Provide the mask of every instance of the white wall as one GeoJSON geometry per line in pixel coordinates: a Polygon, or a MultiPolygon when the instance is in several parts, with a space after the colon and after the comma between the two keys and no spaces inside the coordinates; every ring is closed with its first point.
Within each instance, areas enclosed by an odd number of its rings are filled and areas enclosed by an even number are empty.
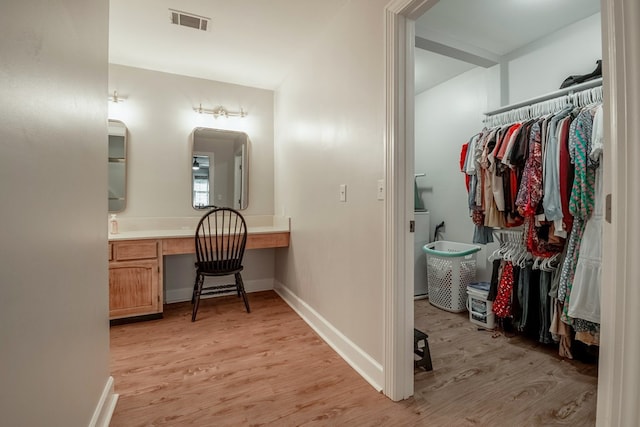
{"type": "MultiPolygon", "coordinates": [[[[187,301],[191,299],[195,277],[195,271],[194,267],[195,255],[185,254],[185,255],[164,256],[164,296],[166,304],[181,301],[187,301]]],[[[241,274],[247,292],[255,292],[273,289],[275,273],[275,249],[252,249],[246,250],[243,260],[244,269],[241,274]]],[[[221,283],[230,283],[230,277],[221,278],[207,278],[207,284],[221,283]]]]}
{"type": "Polygon", "coordinates": [[[190,134],[195,127],[207,127],[247,132],[250,140],[249,155],[249,204],[243,215],[273,215],[273,166],[273,91],[117,65],[109,64],[109,92],[117,90],[119,95],[129,97],[125,103],[109,104],[109,118],[123,121],[128,129],[127,207],[120,217],[199,217],[203,213],[191,207],[191,145],[190,134]],[[203,109],[222,106],[235,112],[242,108],[249,113],[245,118],[232,117],[215,119],[210,115],[200,115],[192,110],[202,104],[203,109]]]}
{"type": "MultiPolygon", "coordinates": [[[[416,173],[426,173],[426,177],[417,179],[425,206],[430,211],[431,225],[430,235],[433,239],[434,227],[444,221],[444,240],[467,243],[472,243],[474,227],[469,215],[465,175],[461,173],[459,164],[462,145],[482,128],[483,113],[487,107],[487,94],[490,87],[495,87],[498,77],[496,69],[475,68],[416,96],[415,101],[415,139],[416,143],[414,161],[416,173]]],[[[493,251],[494,245],[489,245],[477,254],[477,280],[490,280],[491,270],[486,264],[486,256],[493,251]]]]}
{"type": "Polygon", "coordinates": [[[107,76],[108,0],[35,0],[3,4],[0,20],[0,192],[2,199],[0,238],[0,404],[1,424],[9,426],[88,426],[109,378],[108,271],[106,252],[107,241],[105,221],[107,180],[107,76]]]}
{"type": "Polygon", "coordinates": [[[509,93],[509,104],[521,101],[557,90],[566,77],[573,75],[581,75],[591,73],[596,67],[596,60],[602,59],[601,30],[601,15],[599,13],[577,22],[507,55],[508,63],[509,93]]]}
{"type": "MultiPolygon", "coordinates": [[[[472,243],[473,227],[468,214],[464,177],[459,171],[459,159],[461,146],[482,129],[482,113],[497,107],[499,84],[499,66],[488,69],[476,68],[416,96],[415,135],[415,171],[427,173],[427,178],[420,178],[418,182],[427,189],[422,193],[427,208],[431,211],[432,237],[434,227],[442,221],[446,223],[445,240],[472,243]]],[[[564,79],[573,74],[587,74],[595,68],[596,60],[601,58],[601,44],[600,13],[578,22],[507,55],[509,103],[517,102],[557,90],[564,79]]],[[[486,259],[497,245],[487,245],[478,255],[478,280],[490,280],[491,266],[487,264],[486,259]]]]}
{"type": "MultiPolygon", "coordinates": [[[[207,127],[246,132],[249,137],[249,204],[243,215],[274,215],[274,163],[273,146],[274,120],[272,91],[118,65],[109,64],[109,93],[117,90],[119,95],[128,97],[125,103],[109,104],[109,117],[124,122],[128,129],[127,186],[127,207],[118,217],[124,218],[151,217],[200,217],[204,212],[192,208],[191,193],[191,133],[195,127],[207,127]],[[222,106],[231,111],[238,111],[242,108],[249,113],[245,118],[214,118],[210,115],[200,115],[192,110],[201,104],[204,109],[222,106]]],[[[190,300],[195,276],[194,255],[164,256],[164,293],[166,302],[190,300]]],[[[273,250],[248,250],[243,275],[247,292],[270,289],[273,285],[273,250]]]]}
{"type": "Polygon", "coordinates": [[[383,164],[384,94],[383,10],[388,0],[356,0],[347,3],[323,32],[276,92],[276,136],[275,161],[276,213],[291,216],[291,244],[288,250],[276,252],[276,279],[291,293],[322,318],[344,338],[362,350],[366,356],[381,364],[383,353],[382,295],[383,290],[383,202],[376,200],[376,181],[384,176],[383,164]],[[339,202],[339,184],[347,184],[347,203],[339,202]]]}

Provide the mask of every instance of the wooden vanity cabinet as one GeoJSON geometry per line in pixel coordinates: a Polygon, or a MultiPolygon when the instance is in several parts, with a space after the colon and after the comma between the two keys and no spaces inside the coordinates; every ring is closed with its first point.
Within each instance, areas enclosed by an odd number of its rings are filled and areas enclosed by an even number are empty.
{"type": "MultiPolygon", "coordinates": [[[[109,308],[111,324],[127,323],[131,321],[161,318],[163,310],[163,255],[191,254],[195,253],[194,237],[181,236],[175,237],[153,238],[132,238],[128,240],[110,240],[108,249],[109,267],[109,308]]],[[[248,234],[246,249],[279,248],[289,247],[290,235],[289,231],[275,231],[270,233],[252,233],[248,234]]]]}
{"type": "Polygon", "coordinates": [[[114,319],[162,313],[162,297],[160,289],[160,283],[162,259],[161,242],[157,240],[132,240],[110,242],[109,281],[109,305],[110,319],[114,319]]]}

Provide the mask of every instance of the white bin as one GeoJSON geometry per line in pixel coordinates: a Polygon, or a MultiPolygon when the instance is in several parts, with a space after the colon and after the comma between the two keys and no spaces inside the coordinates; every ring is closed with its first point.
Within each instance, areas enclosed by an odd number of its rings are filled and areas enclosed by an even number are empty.
{"type": "Polygon", "coordinates": [[[493,329],[495,324],[495,315],[492,310],[492,301],[488,301],[487,299],[489,291],[487,291],[485,286],[477,286],[482,284],[474,284],[467,285],[467,291],[468,299],[467,308],[469,312],[469,318],[471,322],[487,329],[493,329]]]}
{"type": "Polygon", "coordinates": [[[467,296],[466,291],[467,285],[475,281],[476,271],[476,254],[481,248],[480,246],[446,241],[436,241],[423,246],[423,250],[426,254],[429,302],[436,307],[452,312],[462,312],[466,311],[467,296]]]}

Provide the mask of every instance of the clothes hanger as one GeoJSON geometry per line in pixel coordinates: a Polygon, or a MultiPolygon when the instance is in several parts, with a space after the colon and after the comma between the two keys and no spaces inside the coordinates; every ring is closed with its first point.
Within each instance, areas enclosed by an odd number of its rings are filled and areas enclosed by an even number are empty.
{"type": "Polygon", "coordinates": [[[495,250],[494,250],[492,254],[488,257],[488,261],[493,261],[491,262],[501,258],[497,255],[499,255],[499,250],[500,252],[501,247],[499,247],[495,250]]]}
{"type": "Polygon", "coordinates": [[[540,269],[540,262],[544,259],[539,256],[535,256],[534,261],[532,267],[532,269],[540,269]]]}
{"type": "Polygon", "coordinates": [[[550,271],[548,268],[548,264],[549,258],[542,258],[542,260],[539,266],[539,269],[542,271],[550,271]]]}
{"type": "Polygon", "coordinates": [[[554,267],[553,267],[551,263],[554,258],[555,255],[551,257],[546,259],[543,265],[542,271],[550,272],[554,270],[556,268],[554,267]]]}
{"type": "Polygon", "coordinates": [[[552,263],[556,261],[559,257],[561,253],[557,253],[547,258],[545,258],[541,264],[541,270],[549,272],[553,271],[558,266],[553,266],[552,263]]]}
{"type": "Polygon", "coordinates": [[[518,264],[521,268],[525,268],[527,264],[527,262],[530,258],[530,255],[526,249],[527,248],[521,247],[521,256],[519,260],[518,264]]]}
{"type": "Polygon", "coordinates": [[[598,103],[602,102],[601,96],[602,94],[602,88],[600,87],[596,88],[591,89],[592,99],[594,103],[598,103]]]}
{"type": "Polygon", "coordinates": [[[513,242],[511,241],[509,245],[509,249],[507,253],[508,261],[511,261],[513,264],[514,258],[514,254],[515,256],[516,249],[513,242]]]}
{"type": "Polygon", "coordinates": [[[510,242],[506,242],[508,243],[506,244],[503,252],[502,253],[502,259],[506,261],[509,261],[510,259],[510,242]]]}

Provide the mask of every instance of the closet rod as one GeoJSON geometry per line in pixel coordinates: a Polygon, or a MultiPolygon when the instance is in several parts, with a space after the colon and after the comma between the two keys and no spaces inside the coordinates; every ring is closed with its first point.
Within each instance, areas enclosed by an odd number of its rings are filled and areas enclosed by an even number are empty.
{"type": "Polygon", "coordinates": [[[486,116],[491,116],[506,112],[514,109],[542,102],[548,100],[560,97],[564,95],[571,94],[596,87],[597,87],[602,85],[602,78],[596,79],[565,88],[521,102],[512,104],[483,114],[486,116]]]}

